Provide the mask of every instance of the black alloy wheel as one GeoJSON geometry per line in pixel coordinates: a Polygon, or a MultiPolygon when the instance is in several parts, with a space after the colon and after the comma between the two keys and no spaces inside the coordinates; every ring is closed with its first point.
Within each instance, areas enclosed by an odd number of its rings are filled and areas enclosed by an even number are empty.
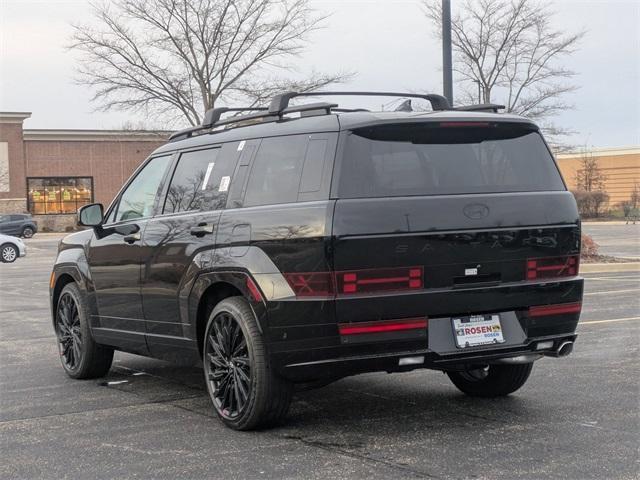
{"type": "Polygon", "coordinates": [[[27,238],[32,238],[34,234],[34,232],[33,228],[29,227],[24,227],[22,231],[22,237],[27,238]]]}
{"type": "Polygon", "coordinates": [[[80,317],[77,303],[73,297],[69,292],[65,292],[61,296],[58,302],[56,317],[56,330],[61,360],[66,370],[73,371],[78,370],[82,359],[82,335],[80,317]]]}
{"type": "Polygon", "coordinates": [[[205,372],[214,405],[219,415],[227,419],[234,419],[242,414],[248,402],[252,386],[251,377],[252,373],[251,364],[247,343],[242,329],[236,320],[227,312],[221,312],[213,320],[207,334],[205,350],[205,372]]]}
{"type": "Polygon", "coordinates": [[[210,398],[218,416],[225,425],[236,430],[251,430],[275,425],[285,417],[291,401],[293,389],[291,383],[277,374],[274,369],[260,328],[254,311],[248,301],[240,296],[226,298],[211,308],[203,340],[203,360],[205,380],[210,398]]]}
{"type": "Polygon", "coordinates": [[[462,371],[448,371],[447,374],[454,385],[461,391],[469,396],[490,398],[505,396],[514,392],[524,385],[530,376],[533,367],[533,363],[526,363],[522,364],[495,364],[483,366],[470,366],[466,369],[462,371]]]}
{"type": "Polygon", "coordinates": [[[54,326],[62,365],[67,375],[76,379],[98,378],[106,375],[110,368],[113,360],[114,350],[107,346],[98,344],[94,341],[89,324],[90,315],[85,295],[73,281],[64,286],[57,300],[55,309],[54,326]]]}

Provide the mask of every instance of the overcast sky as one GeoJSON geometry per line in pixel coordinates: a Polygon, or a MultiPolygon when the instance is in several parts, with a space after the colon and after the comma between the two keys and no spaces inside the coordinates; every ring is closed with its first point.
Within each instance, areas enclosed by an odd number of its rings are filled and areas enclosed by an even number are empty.
{"type": "MultiPolygon", "coordinates": [[[[70,23],[88,20],[91,10],[87,0],[0,0],[0,111],[30,111],[33,116],[25,122],[25,128],[119,128],[124,122],[141,120],[129,114],[121,112],[93,112],[90,90],[73,82],[75,58],[65,47],[71,33],[70,23]]],[[[552,2],[557,26],[570,32],[582,29],[588,30],[577,51],[565,65],[580,74],[574,79],[581,89],[567,98],[576,108],[557,117],[558,125],[578,132],[571,140],[572,144],[602,147],[640,146],[640,0],[564,0],[552,2]]],[[[423,14],[418,0],[316,0],[312,2],[319,11],[332,13],[324,29],[313,34],[307,53],[297,61],[301,73],[315,69],[321,71],[355,70],[358,76],[344,89],[426,90],[442,92],[440,45],[423,14]]]]}

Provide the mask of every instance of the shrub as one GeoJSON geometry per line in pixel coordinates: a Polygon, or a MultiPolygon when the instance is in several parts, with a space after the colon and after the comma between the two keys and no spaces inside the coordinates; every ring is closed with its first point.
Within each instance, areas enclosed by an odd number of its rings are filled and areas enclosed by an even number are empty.
{"type": "Polygon", "coordinates": [[[599,245],[594,241],[592,237],[582,232],[581,239],[581,256],[594,256],[598,255],[599,245]]]}
{"type": "Polygon", "coordinates": [[[576,200],[576,201],[580,215],[584,217],[599,217],[604,211],[609,199],[609,195],[603,191],[589,191],[579,190],[572,192],[576,200]]]}

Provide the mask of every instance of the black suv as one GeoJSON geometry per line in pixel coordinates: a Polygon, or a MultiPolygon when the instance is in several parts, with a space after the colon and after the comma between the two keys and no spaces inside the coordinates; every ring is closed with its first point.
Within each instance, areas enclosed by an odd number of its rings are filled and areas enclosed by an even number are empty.
{"type": "MultiPolygon", "coordinates": [[[[268,108],[221,119],[227,108],[209,110],[202,126],[178,132],[140,166],[103,215],[101,204],[88,205],[79,210],[79,224],[93,227],[62,239],[50,282],[53,320],[65,372],[76,379],[103,376],[109,370],[115,350],[183,362],[202,363],[208,391],[218,416],[232,429],[250,429],[275,423],[286,414],[294,389],[318,387],[346,376],[373,371],[399,372],[422,368],[444,371],[461,391],[473,396],[491,397],[511,394],[525,383],[536,359],[570,354],[581,308],[584,281],[579,277],[580,223],[576,205],[537,126],[523,117],[496,113],[498,106],[486,105],[452,109],[440,95],[380,94],[429,99],[433,112],[376,112],[340,109],[328,102],[289,106],[290,99],[304,94],[288,93],[275,97],[268,108]]],[[[332,92],[343,95],[366,92],[332,92]]]]}
{"type": "Polygon", "coordinates": [[[37,231],[37,223],[32,218],[31,214],[4,214],[0,216],[0,233],[15,236],[21,236],[25,238],[31,238],[37,231]]]}

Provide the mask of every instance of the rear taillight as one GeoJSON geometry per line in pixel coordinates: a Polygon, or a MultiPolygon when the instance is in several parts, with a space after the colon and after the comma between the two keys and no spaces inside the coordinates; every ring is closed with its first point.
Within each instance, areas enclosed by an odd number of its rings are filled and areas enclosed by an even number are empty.
{"type": "Polygon", "coordinates": [[[338,294],[354,294],[378,292],[408,290],[415,290],[423,288],[423,267],[404,267],[402,268],[387,268],[337,272],[336,275],[336,283],[338,294]]]}
{"type": "Polygon", "coordinates": [[[251,277],[247,276],[246,279],[246,284],[247,288],[249,291],[254,302],[262,302],[263,298],[261,293],[259,289],[251,277]]]}
{"type": "Polygon", "coordinates": [[[337,293],[342,295],[363,294],[378,292],[385,292],[418,290],[424,288],[423,275],[423,267],[400,267],[396,268],[387,268],[332,272],[285,273],[284,276],[297,297],[333,296],[337,293]]]}
{"type": "Polygon", "coordinates": [[[342,324],[338,325],[340,336],[351,335],[390,332],[412,330],[420,330],[428,327],[428,318],[413,318],[411,319],[404,319],[366,322],[362,322],[342,324]]]}
{"type": "Polygon", "coordinates": [[[575,302],[573,303],[533,306],[529,308],[529,316],[532,317],[549,316],[553,315],[570,314],[581,313],[581,302],[575,302]]]}
{"type": "Polygon", "coordinates": [[[284,276],[287,281],[297,297],[329,296],[333,296],[335,292],[332,272],[310,272],[308,273],[285,273],[284,276]]]}
{"type": "Polygon", "coordinates": [[[546,279],[551,278],[577,276],[579,268],[579,255],[572,255],[574,256],[552,257],[528,259],[526,265],[526,278],[529,280],[546,279]]]}

